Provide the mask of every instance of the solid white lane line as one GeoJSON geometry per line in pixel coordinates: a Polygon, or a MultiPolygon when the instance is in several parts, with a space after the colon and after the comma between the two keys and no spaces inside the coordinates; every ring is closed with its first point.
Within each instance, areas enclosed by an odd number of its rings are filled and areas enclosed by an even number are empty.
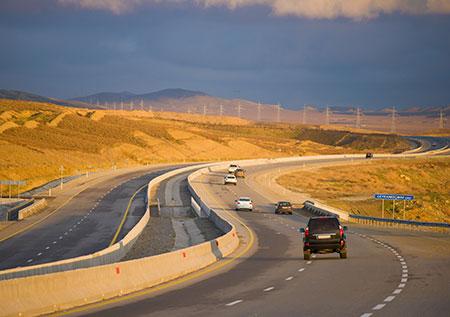
{"type": "Polygon", "coordinates": [[[226,304],[226,306],[233,306],[242,302],[244,301],[242,300],[237,300],[226,304]]]}
{"type": "Polygon", "coordinates": [[[292,280],[294,277],[292,276],[287,277],[285,280],[288,281],[292,280]]]}
{"type": "Polygon", "coordinates": [[[304,268],[301,268],[297,271],[300,272],[301,272],[305,270],[304,268]]]}
{"type": "Polygon", "coordinates": [[[393,294],[400,294],[402,290],[403,289],[397,289],[393,291],[393,294]]]}
{"type": "Polygon", "coordinates": [[[384,302],[390,302],[395,299],[395,296],[391,296],[393,295],[386,297],[384,300],[384,302]]]}
{"type": "Polygon", "coordinates": [[[267,288],[266,288],[262,291],[266,292],[270,291],[276,288],[272,286],[267,288]]]}
{"type": "Polygon", "coordinates": [[[374,310],[380,310],[387,304],[379,304],[375,306],[371,309],[374,310]]]}

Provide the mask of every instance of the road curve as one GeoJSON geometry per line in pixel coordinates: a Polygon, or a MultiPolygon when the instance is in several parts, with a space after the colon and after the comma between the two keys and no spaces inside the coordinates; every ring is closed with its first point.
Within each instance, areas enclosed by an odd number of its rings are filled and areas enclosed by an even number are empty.
{"type": "Polygon", "coordinates": [[[129,212],[122,228],[116,236],[119,240],[136,224],[145,211],[146,184],[153,178],[179,166],[165,166],[163,167],[150,167],[145,170],[140,170],[109,177],[93,186],[85,189],[80,192],[54,214],[35,226],[0,243],[0,270],[46,263],[80,256],[96,252],[109,246],[115,235],[132,196],[140,188],[143,189],[136,194],[130,205],[129,212]]]}
{"type": "MultiPolygon", "coordinates": [[[[208,203],[214,208],[223,208],[241,218],[256,233],[257,241],[252,250],[231,267],[223,268],[187,282],[182,282],[161,291],[122,301],[100,305],[80,311],[75,315],[110,316],[209,316],[213,314],[217,316],[334,316],[338,315],[353,316],[397,316],[401,314],[412,316],[447,316],[450,306],[448,295],[450,291],[450,240],[448,236],[430,233],[404,231],[388,228],[380,229],[351,224],[348,236],[349,258],[343,261],[336,255],[317,255],[311,262],[303,261],[298,227],[304,225],[308,215],[301,210],[293,216],[282,216],[273,214],[274,202],[267,199],[263,188],[255,188],[245,181],[240,181],[237,187],[227,187],[222,184],[221,174],[205,175],[201,181],[208,203]],[[234,212],[233,201],[238,196],[251,196],[257,208],[254,212],[234,212]]],[[[261,172],[262,167],[248,169],[248,173],[261,172]]],[[[268,171],[275,166],[267,166],[268,171]]]]}

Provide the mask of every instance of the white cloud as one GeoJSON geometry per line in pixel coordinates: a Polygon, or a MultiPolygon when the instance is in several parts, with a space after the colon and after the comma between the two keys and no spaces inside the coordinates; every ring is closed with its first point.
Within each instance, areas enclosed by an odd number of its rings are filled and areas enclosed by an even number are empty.
{"type": "Polygon", "coordinates": [[[76,6],[85,9],[107,10],[117,14],[121,14],[131,11],[140,5],[164,3],[190,3],[205,8],[210,7],[223,6],[233,10],[243,7],[257,5],[269,7],[275,15],[282,16],[286,15],[310,18],[329,19],[340,17],[350,18],[355,20],[373,18],[381,14],[401,13],[406,14],[450,14],[450,0],[57,0],[59,4],[76,6]]]}

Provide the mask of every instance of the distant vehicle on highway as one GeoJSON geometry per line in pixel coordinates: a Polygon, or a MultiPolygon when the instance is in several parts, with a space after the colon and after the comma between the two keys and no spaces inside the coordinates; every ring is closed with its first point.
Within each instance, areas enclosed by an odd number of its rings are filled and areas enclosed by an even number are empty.
{"type": "Polygon", "coordinates": [[[345,232],[348,227],[340,225],[338,218],[331,216],[324,216],[320,217],[311,217],[309,220],[306,228],[300,228],[300,232],[304,233],[303,244],[304,260],[310,260],[312,253],[339,253],[340,258],[347,258],[347,249],[345,232]]]}
{"type": "Polygon", "coordinates": [[[230,174],[229,174],[225,176],[224,177],[224,185],[231,184],[237,185],[237,179],[234,175],[230,174]]]}
{"type": "Polygon", "coordinates": [[[240,197],[239,199],[235,200],[235,207],[236,211],[241,210],[247,210],[252,211],[253,209],[253,205],[252,200],[248,197],[240,197]]]}
{"type": "Polygon", "coordinates": [[[373,153],[369,152],[367,153],[366,154],[366,159],[368,159],[373,158],[373,153]]]}
{"type": "Polygon", "coordinates": [[[290,202],[286,201],[279,201],[276,205],[275,214],[288,214],[292,215],[293,211],[292,205],[290,202]]]}
{"type": "Polygon", "coordinates": [[[240,169],[240,166],[236,164],[230,164],[228,170],[229,173],[234,173],[239,167],[240,169]]]}
{"type": "Polygon", "coordinates": [[[234,174],[236,177],[245,178],[245,170],[241,168],[237,168],[234,172],[234,174]]]}
{"type": "Polygon", "coordinates": [[[436,147],[437,145],[436,141],[435,143],[434,141],[432,144],[432,147],[436,147]]]}

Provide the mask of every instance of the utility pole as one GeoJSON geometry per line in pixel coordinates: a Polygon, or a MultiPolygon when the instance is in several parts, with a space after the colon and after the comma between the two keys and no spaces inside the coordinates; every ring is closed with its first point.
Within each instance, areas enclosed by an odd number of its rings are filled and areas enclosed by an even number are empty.
{"type": "Polygon", "coordinates": [[[258,102],[257,113],[257,121],[261,121],[261,106],[260,102],[258,102]]]}
{"type": "Polygon", "coordinates": [[[306,124],[306,105],[304,105],[303,112],[302,124],[306,124]]]}
{"type": "Polygon", "coordinates": [[[396,133],[396,111],[395,106],[393,106],[392,111],[392,116],[391,127],[390,132],[392,133],[396,133]]]}
{"type": "Polygon", "coordinates": [[[277,113],[276,122],[278,122],[279,124],[280,120],[280,112],[281,108],[280,104],[277,104],[276,107],[277,113]]]}

